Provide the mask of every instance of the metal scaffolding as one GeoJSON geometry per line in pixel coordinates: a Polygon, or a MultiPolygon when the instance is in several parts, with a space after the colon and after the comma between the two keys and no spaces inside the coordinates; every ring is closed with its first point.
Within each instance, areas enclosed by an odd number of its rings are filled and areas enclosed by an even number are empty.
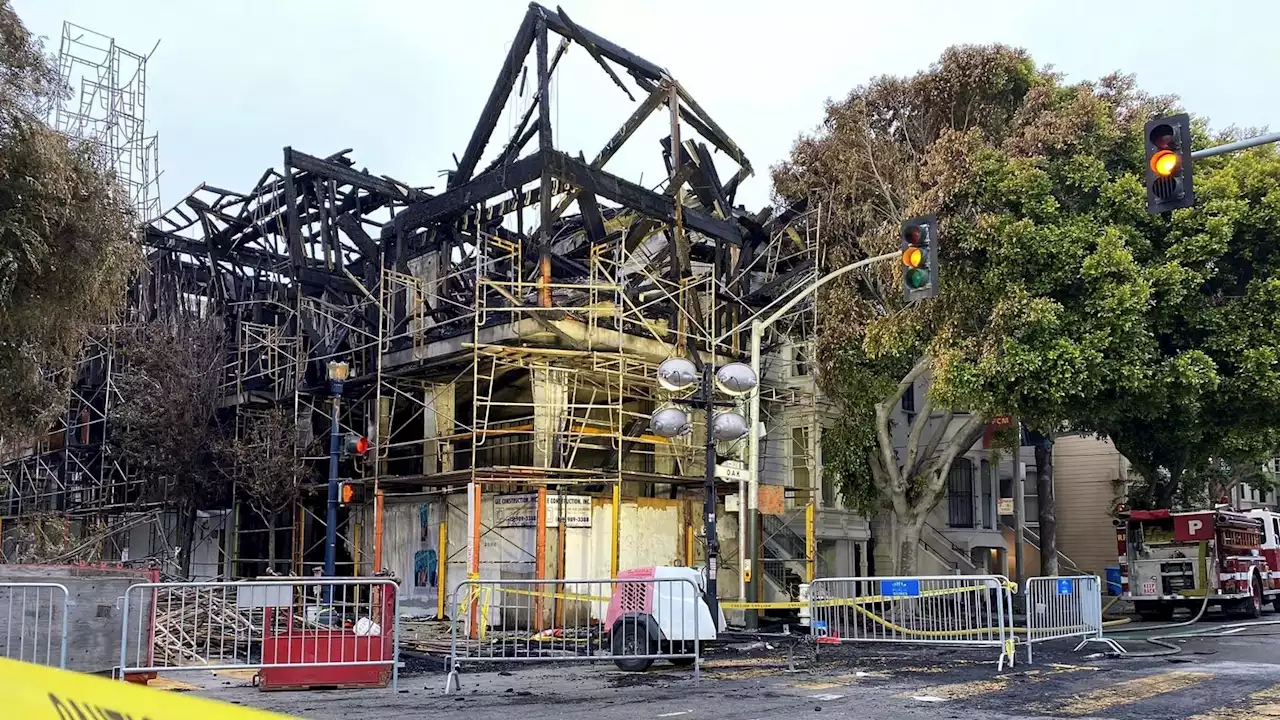
{"type": "Polygon", "coordinates": [[[99,147],[131,201],[139,220],[147,221],[159,215],[160,207],[157,135],[147,133],[147,63],[155,47],[144,56],[120,47],[113,38],[64,21],[58,55],[58,68],[63,83],[71,90],[71,94],[49,109],[50,126],[69,136],[88,141],[99,147]]]}

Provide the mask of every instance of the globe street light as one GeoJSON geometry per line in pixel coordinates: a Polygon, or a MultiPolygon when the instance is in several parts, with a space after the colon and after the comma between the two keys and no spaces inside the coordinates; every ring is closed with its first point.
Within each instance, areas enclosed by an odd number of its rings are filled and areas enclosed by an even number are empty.
{"type": "Polygon", "coordinates": [[[738,361],[715,368],[709,363],[702,363],[700,386],[698,366],[692,361],[682,357],[672,357],[662,362],[657,369],[658,384],[669,393],[681,393],[699,387],[690,397],[672,398],[672,403],[661,407],[651,415],[650,428],[654,434],[669,439],[686,435],[693,429],[689,413],[679,405],[695,406],[704,410],[707,430],[705,444],[706,455],[704,508],[707,567],[706,601],[714,622],[718,622],[719,610],[717,595],[717,566],[719,549],[716,527],[716,492],[715,487],[716,443],[738,440],[748,435],[751,425],[744,415],[732,409],[717,412],[717,408],[731,408],[738,404],[734,400],[716,401],[716,390],[729,397],[739,397],[752,392],[758,384],[758,374],[749,366],[738,361]]]}

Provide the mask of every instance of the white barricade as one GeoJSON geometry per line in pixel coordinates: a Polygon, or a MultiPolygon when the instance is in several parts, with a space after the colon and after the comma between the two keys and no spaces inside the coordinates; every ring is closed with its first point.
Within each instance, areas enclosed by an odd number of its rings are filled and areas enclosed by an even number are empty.
{"type": "Polygon", "coordinates": [[[1101,642],[1123,652],[1113,641],[1103,637],[1103,617],[1101,597],[1101,580],[1096,576],[1085,575],[1065,577],[1034,577],[1027,580],[1024,589],[1026,604],[1026,641],[1028,662],[1032,661],[1032,647],[1036,642],[1077,637],[1081,638],[1076,650],[1091,642],[1101,642]]]}
{"type": "Polygon", "coordinates": [[[18,582],[14,583],[0,583],[0,618],[4,618],[0,631],[3,636],[3,650],[0,657],[65,669],[67,660],[68,590],[62,583],[18,582]]]}
{"type": "Polygon", "coordinates": [[[452,639],[446,693],[459,687],[458,670],[465,663],[521,663],[545,661],[608,660],[624,671],[645,671],[656,660],[665,659],[679,666],[693,665],[695,682],[700,676],[701,642],[715,638],[717,623],[713,622],[699,585],[688,577],[654,577],[651,569],[627,571],[614,580],[464,580],[451,599],[452,639]]]}
{"type": "Polygon", "coordinates": [[[809,586],[810,626],[818,645],[829,644],[877,642],[992,647],[999,649],[998,669],[1003,669],[1005,662],[1013,665],[1014,641],[1012,606],[1012,585],[1006,577],[997,575],[973,576],[871,577],[818,578],[809,586]]]}
{"type": "Polygon", "coordinates": [[[311,684],[359,686],[386,685],[388,678],[393,689],[398,684],[399,606],[396,580],[384,578],[286,578],[233,582],[141,583],[129,587],[124,597],[121,636],[120,677],[161,671],[258,669],[264,688],[302,686],[311,681],[297,670],[325,668],[327,681],[311,684]],[[151,612],[137,612],[138,608],[151,608],[151,612]]]}

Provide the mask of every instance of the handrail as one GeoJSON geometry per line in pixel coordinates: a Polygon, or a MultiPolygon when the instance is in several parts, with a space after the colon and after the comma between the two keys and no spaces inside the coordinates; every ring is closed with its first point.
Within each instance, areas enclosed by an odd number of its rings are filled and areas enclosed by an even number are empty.
{"type": "Polygon", "coordinates": [[[976,570],[977,566],[971,559],[963,549],[956,545],[940,531],[930,522],[926,522],[924,528],[930,531],[944,542],[952,554],[961,559],[972,568],[976,570]]]}
{"type": "MultiPolygon", "coordinates": [[[[1034,529],[1024,525],[1023,531],[1024,537],[1038,552],[1042,552],[1041,544],[1041,535],[1034,529]]],[[[1071,558],[1061,551],[1055,548],[1056,556],[1070,569],[1081,571],[1080,566],[1074,562],[1071,558]]],[[[1015,525],[1002,518],[1002,525],[1016,531],[1015,525]]]]}

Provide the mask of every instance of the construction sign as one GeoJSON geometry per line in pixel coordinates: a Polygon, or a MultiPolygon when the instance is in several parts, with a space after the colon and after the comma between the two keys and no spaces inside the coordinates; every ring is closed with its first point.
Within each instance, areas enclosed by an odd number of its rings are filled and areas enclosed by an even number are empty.
{"type": "Polygon", "coordinates": [[[75,720],[81,718],[119,718],[123,720],[191,720],[195,718],[219,720],[283,720],[286,716],[147,688],[129,683],[0,658],[0,697],[4,698],[5,716],[33,720],[75,720]]]}

